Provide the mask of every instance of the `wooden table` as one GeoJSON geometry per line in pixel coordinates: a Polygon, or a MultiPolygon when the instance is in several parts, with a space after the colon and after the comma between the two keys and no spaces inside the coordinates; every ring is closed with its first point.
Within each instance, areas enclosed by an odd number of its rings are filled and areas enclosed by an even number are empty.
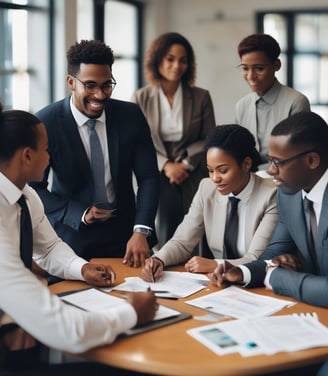
{"type": "MultiPolygon", "coordinates": [[[[197,320],[193,318],[127,338],[119,338],[111,345],[96,348],[80,355],[84,358],[112,366],[135,371],[149,373],[155,375],[202,375],[206,376],[217,375],[257,375],[299,367],[318,363],[328,359],[328,351],[327,347],[273,355],[269,356],[265,355],[245,358],[237,353],[223,356],[217,355],[186,333],[188,329],[199,326],[211,324],[211,322],[197,320]]],[[[175,300],[159,299],[160,303],[172,308],[190,313],[194,316],[200,316],[206,313],[202,310],[184,303],[185,300],[189,300],[219,290],[212,285],[204,290],[184,299],[175,300]]],[[[122,264],[122,259],[95,259],[91,261],[111,264],[117,275],[116,285],[122,283],[127,276],[138,276],[141,269],[131,268],[122,264]]],[[[292,307],[281,310],[276,314],[286,314],[306,312],[317,312],[321,322],[328,326],[328,309],[313,306],[302,303],[298,303],[292,307]]],[[[85,283],[73,281],[64,281],[50,286],[51,292],[58,293],[87,287],[85,283]]],[[[270,296],[281,297],[264,288],[257,288],[250,291],[270,296]]],[[[168,270],[183,270],[182,266],[169,268],[168,270]]],[[[288,297],[287,300],[294,300],[288,297]]]]}

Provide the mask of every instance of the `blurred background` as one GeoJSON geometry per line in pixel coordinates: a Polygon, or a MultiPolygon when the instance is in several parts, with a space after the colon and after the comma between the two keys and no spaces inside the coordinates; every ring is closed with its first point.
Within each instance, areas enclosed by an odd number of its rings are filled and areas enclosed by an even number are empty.
{"type": "Polygon", "coordinates": [[[114,50],[115,58],[113,74],[118,84],[113,93],[113,97],[129,101],[135,89],[144,85],[143,66],[144,53],[151,41],[161,33],[175,31],[184,35],[191,43],[195,51],[197,63],[197,85],[209,90],[213,100],[217,124],[234,122],[234,106],[238,99],[250,90],[240,74],[237,46],[241,39],[254,32],[265,32],[277,39],[282,49],[282,68],[278,74],[279,81],[304,93],[309,99],[313,110],[328,120],[328,0],[177,0],[141,0],[137,1],[107,0],[13,0],[0,2],[0,98],[6,109],[13,108],[35,112],[44,106],[67,95],[66,80],[66,51],[71,44],[82,39],[102,39],[114,50]]]}

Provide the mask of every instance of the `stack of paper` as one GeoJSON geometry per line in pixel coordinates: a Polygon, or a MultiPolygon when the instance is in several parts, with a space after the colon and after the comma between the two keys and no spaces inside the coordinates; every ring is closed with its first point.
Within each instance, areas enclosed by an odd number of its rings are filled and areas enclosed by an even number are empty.
{"type": "Polygon", "coordinates": [[[203,275],[184,272],[177,272],[165,271],[162,278],[155,282],[146,282],[138,277],[129,277],[125,278],[125,282],[113,288],[113,290],[128,291],[144,291],[150,288],[158,297],[173,296],[179,298],[186,297],[199,291],[207,286],[209,282],[208,278],[203,275]]]}
{"type": "Polygon", "coordinates": [[[232,320],[191,329],[186,332],[199,341],[217,354],[222,355],[238,352],[243,356],[248,356],[264,354],[269,355],[279,352],[285,352],[302,350],[317,347],[328,346],[328,328],[321,324],[316,317],[309,315],[287,315],[283,316],[279,316],[248,319],[232,320]]]}

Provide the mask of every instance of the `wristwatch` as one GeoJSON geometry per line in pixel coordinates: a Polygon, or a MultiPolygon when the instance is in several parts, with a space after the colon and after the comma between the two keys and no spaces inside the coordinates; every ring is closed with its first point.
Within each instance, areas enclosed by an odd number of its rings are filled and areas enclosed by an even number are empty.
{"type": "Polygon", "coordinates": [[[142,227],[135,227],[134,230],[134,232],[138,232],[143,234],[147,237],[150,237],[152,234],[152,230],[148,228],[142,227]]]}

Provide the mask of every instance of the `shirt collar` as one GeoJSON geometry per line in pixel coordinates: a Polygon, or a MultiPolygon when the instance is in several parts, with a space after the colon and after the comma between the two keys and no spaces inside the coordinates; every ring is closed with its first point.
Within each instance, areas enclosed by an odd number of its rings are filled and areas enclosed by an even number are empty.
{"type": "Polygon", "coordinates": [[[328,183],[328,168],[319,180],[312,189],[308,193],[303,190],[302,189],[302,194],[303,200],[305,196],[306,197],[310,200],[315,203],[321,204],[323,199],[324,193],[328,183]]]}
{"type": "Polygon", "coordinates": [[[24,187],[22,192],[13,182],[12,182],[2,173],[0,171],[0,191],[6,199],[10,204],[15,204],[24,192],[26,188],[26,186],[24,187]]]}
{"type": "MultiPolygon", "coordinates": [[[[73,103],[72,97],[71,95],[70,102],[70,106],[72,113],[73,116],[79,128],[80,127],[82,126],[90,119],[82,113],[77,109],[73,103]]],[[[106,122],[106,118],[105,111],[103,111],[100,117],[96,119],[96,120],[101,122],[105,124],[106,122]]]]}
{"type": "Polygon", "coordinates": [[[230,192],[229,197],[235,197],[239,199],[242,203],[246,203],[249,199],[251,196],[252,192],[254,188],[255,180],[253,173],[252,174],[251,172],[249,181],[245,188],[237,195],[235,196],[231,193],[230,192]]]}
{"type": "MultiPolygon", "coordinates": [[[[182,102],[182,96],[183,92],[182,87],[181,81],[176,91],[173,96],[174,100],[173,105],[174,106],[178,103],[180,102],[178,101],[182,102]]],[[[161,86],[159,89],[159,93],[161,101],[165,100],[167,103],[167,99],[161,86]]]]}
{"type": "Polygon", "coordinates": [[[262,96],[256,95],[256,101],[260,99],[261,99],[265,102],[271,105],[275,103],[279,94],[281,86],[282,86],[276,78],[274,85],[271,88],[266,94],[262,96]]]}

